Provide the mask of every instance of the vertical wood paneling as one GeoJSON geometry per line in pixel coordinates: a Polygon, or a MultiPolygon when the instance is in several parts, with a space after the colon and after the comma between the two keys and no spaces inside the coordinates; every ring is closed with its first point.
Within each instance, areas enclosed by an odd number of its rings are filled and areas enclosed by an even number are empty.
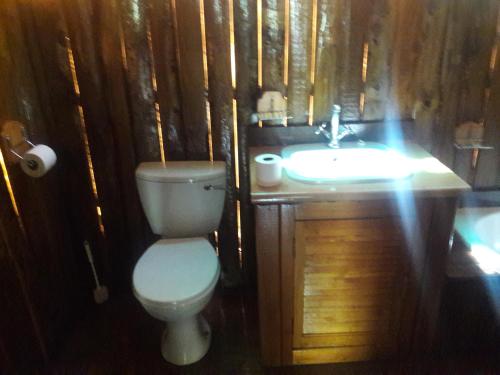
{"type": "Polygon", "coordinates": [[[122,273],[128,271],[124,261],[131,256],[123,256],[128,240],[123,215],[123,203],[121,195],[120,181],[117,172],[117,158],[112,125],[109,119],[104,91],[100,55],[95,43],[95,32],[93,19],[96,15],[89,0],[79,0],[70,4],[66,2],[61,3],[69,33],[80,93],[80,102],[83,108],[85,131],[88,137],[92,161],[93,170],[97,186],[98,202],[101,208],[102,216],[108,244],[108,253],[105,259],[105,269],[116,285],[127,277],[122,273]],[[121,276],[111,271],[111,259],[115,271],[121,271],[121,276]]]}
{"type": "MultiPolygon", "coordinates": [[[[72,246],[71,228],[66,219],[66,211],[62,206],[63,189],[58,182],[56,168],[41,179],[37,180],[27,177],[20,169],[18,164],[8,166],[10,178],[16,197],[28,241],[16,248],[16,253],[12,256],[24,256],[24,266],[26,270],[23,277],[27,287],[31,288],[30,302],[36,310],[40,336],[44,338],[47,351],[53,350],[56,341],[64,331],[78,306],[74,301],[82,297],[81,290],[73,291],[71,285],[79,285],[79,279],[74,267],[74,258],[71,250],[72,246]]],[[[9,64],[5,67],[11,80],[2,81],[2,92],[9,93],[8,99],[12,104],[3,108],[4,112],[0,113],[0,118],[19,120],[26,126],[27,134],[35,142],[48,142],[48,123],[44,106],[39,97],[41,88],[36,85],[39,81],[38,72],[33,69],[32,63],[39,61],[29,48],[30,31],[25,31],[23,19],[25,14],[23,2],[21,10],[17,3],[10,1],[0,4],[0,25],[8,25],[8,32],[2,32],[5,44],[0,65],[9,64]]],[[[16,230],[6,223],[2,230],[16,230]]]]}
{"type": "MultiPolygon", "coordinates": [[[[47,131],[51,146],[58,156],[58,162],[52,173],[63,179],[64,183],[58,185],[60,192],[56,196],[64,207],[65,215],[60,216],[62,220],[68,219],[69,232],[73,238],[73,251],[77,264],[87,264],[82,246],[83,239],[88,239],[96,251],[96,265],[100,271],[106,248],[100,235],[86,160],[80,129],[75,96],[64,38],[66,32],[63,26],[58,1],[47,1],[43,4],[38,2],[20,1],[22,13],[36,82],[41,93],[44,115],[48,119],[47,131]]],[[[87,269],[79,268],[75,273],[83,279],[72,287],[90,286],[92,281],[87,269]]],[[[52,190],[51,194],[55,194],[58,190],[52,190]]],[[[64,251],[69,255],[73,252],[64,251]]]]}
{"type": "Polygon", "coordinates": [[[239,272],[237,218],[236,214],[237,196],[235,178],[235,174],[233,138],[233,108],[232,104],[233,94],[231,75],[229,24],[229,9],[227,1],[217,0],[213,0],[205,2],[205,12],[207,43],[209,98],[210,103],[214,160],[224,160],[226,164],[226,196],[224,213],[219,232],[219,255],[223,268],[224,281],[229,285],[238,283],[240,278],[239,272]]]}
{"type": "Polygon", "coordinates": [[[284,32],[285,16],[284,9],[286,0],[263,0],[262,13],[262,23],[263,27],[262,34],[262,75],[263,91],[280,91],[284,94],[283,70],[284,66],[284,32]]]}
{"type": "Polygon", "coordinates": [[[345,13],[348,9],[349,5],[345,0],[319,0],[318,5],[317,38],[316,67],[314,90],[314,121],[316,122],[329,120],[333,104],[340,104],[342,72],[346,69],[347,60],[344,51],[347,51],[347,37],[349,32],[347,29],[348,21],[344,20],[345,13]]]}
{"type": "Polygon", "coordinates": [[[144,0],[120,0],[124,50],[126,58],[126,74],[129,97],[129,105],[131,109],[136,154],[139,161],[160,161],[160,149],[154,101],[154,91],[152,85],[152,64],[148,40],[148,13],[147,9],[148,3],[144,0]]]}
{"type": "Polygon", "coordinates": [[[309,108],[309,95],[311,94],[310,73],[311,33],[312,1],[302,0],[290,0],[290,38],[288,84],[288,109],[289,115],[293,118],[289,119],[289,124],[302,124],[307,123],[309,108]]]}
{"type": "Polygon", "coordinates": [[[160,108],[164,147],[167,159],[172,160],[177,160],[185,157],[185,144],[184,133],[182,125],[182,120],[177,63],[177,50],[174,25],[174,16],[171,6],[171,1],[157,0],[151,0],[151,33],[157,84],[157,96],[160,108]]]}
{"type": "Polygon", "coordinates": [[[471,15],[467,14],[466,7],[467,0],[450,2],[443,51],[440,81],[441,98],[440,111],[438,117],[439,125],[431,135],[433,139],[433,145],[432,150],[434,155],[438,156],[440,160],[448,166],[452,168],[454,156],[454,133],[458,118],[457,109],[459,104],[462,75],[462,65],[464,62],[463,47],[467,32],[467,19],[471,15]]]}
{"type": "MultiPolygon", "coordinates": [[[[134,170],[141,160],[160,160],[160,134],[163,139],[167,159],[209,159],[207,102],[209,109],[213,157],[227,162],[227,198],[224,216],[219,233],[221,258],[228,284],[237,283],[240,273],[236,208],[240,199],[244,272],[250,282],[255,276],[253,213],[249,198],[246,128],[258,94],[257,81],[256,2],[245,0],[203,0],[205,28],[200,25],[200,0],[112,0],[103,2],[91,0],[61,1],[7,0],[5,5],[17,1],[22,14],[22,26],[11,24],[0,33],[0,60],[9,62],[1,70],[4,84],[13,88],[15,101],[0,95],[0,112],[25,121],[33,138],[53,145],[60,158],[54,172],[42,181],[26,180],[13,168],[13,180],[24,197],[31,191],[34,202],[57,190],[62,198],[59,203],[20,202],[22,214],[29,216],[28,233],[37,243],[35,254],[47,247],[53,257],[70,241],[80,263],[85,265],[80,245],[83,239],[90,239],[96,251],[100,271],[109,251],[99,232],[76,109],[80,99],[74,95],[65,47],[65,20],[70,31],[99,193],[110,250],[109,267],[120,272],[120,279],[127,279],[138,256],[154,239],[144,217],[135,186],[134,170]],[[72,224],[68,230],[51,232],[51,228],[60,225],[48,220],[38,228],[32,228],[35,218],[58,217],[63,212],[72,224]],[[236,75],[235,88],[231,79],[230,30],[231,8],[234,21],[236,75]],[[202,31],[206,32],[207,72],[204,67],[202,31]],[[20,42],[17,29],[26,34],[25,48],[13,48],[20,42]],[[156,104],[162,121],[162,134],[158,133],[156,104]],[[235,177],[236,155],[239,160],[239,181],[235,177]],[[236,151],[233,127],[234,119],[238,130],[236,151]],[[68,182],[54,190],[58,178],[68,182]],[[59,14],[63,8],[66,20],[59,14]]],[[[285,21],[289,21],[288,102],[292,124],[307,124],[310,94],[314,95],[314,121],[328,120],[332,104],[341,103],[343,120],[397,119],[415,116],[417,141],[454,167],[467,181],[472,181],[471,152],[456,152],[453,147],[453,133],[458,122],[486,119],[486,144],[494,143],[498,137],[496,71],[486,114],[484,92],[488,85],[488,62],[495,31],[497,1],[377,0],[373,1],[321,0],[262,0],[263,90],[284,90],[285,21]],[[362,80],[364,42],[369,50],[366,83],[362,80]],[[313,4],[317,6],[316,40],[312,41],[313,4]],[[290,4],[289,20],[285,20],[285,4],[290,4]],[[360,114],[360,96],[364,95],[364,111],[360,114]],[[311,84],[311,62],[314,67],[314,88],[311,84]],[[314,43],[316,47],[316,61],[311,61],[314,43]]],[[[481,152],[475,184],[483,188],[498,183],[498,154],[498,150],[481,152]]],[[[63,261],[46,265],[54,273],[63,261]]],[[[89,282],[86,266],[79,270],[85,273],[82,283],[89,282]]]]}
{"type": "Polygon", "coordinates": [[[120,175],[122,195],[125,203],[124,212],[131,249],[132,259],[128,260],[128,270],[132,267],[134,262],[152,240],[153,236],[145,217],[140,203],[135,182],[135,170],[137,163],[134,145],[134,139],[127,93],[127,88],[122,57],[120,28],[116,26],[120,24],[120,12],[116,0],[111,0],[104,2],[100,2],[97,11],[100,16],[97,32],[102,59],[106,99],[110,120],[113,126],[113,133],[117,155],[117,171],[120,175]]]}
{"type": "Polygon", "coordinates": [[[3,371],[17,372],[22,369],[26,371],[32,363],[40,363],[47,359],[46,337],[42,336],[37,315],[37,311],[30,300],[29,292],[31,288],[26,282],[25,273],[25,260],[28,247],[25,235],[21,229],[11,205],[9,196],[3,177],[0,181],[0,198],[2,202],[0,206],[0,278],[2,287],[0,293],[0,300],[2,307],[0,314],[0,325],[1,329],[0,340],[4,346],[3,350],[10,367],[2,367],[3,371]],[[22,351],[17,349],[22,347],[22,351]]]}
{"type": "Polygon", "coordinates": [[[414,113],[415,119],[415,141],[428,150],[430,150],[435,136],[435,127],[438,123],[436,119],[437,113],[439,109],[441,100],[440,81],[442,55],[443,51],[449,3],[439,0],[426,0],[424,4],[425,5],[422,23],[422,30],[419,41],[421,48],[417,64],[415,78],[415,84],[416,88],[415,95],[414,113]]]}
{"type": "Polygon", "coordinates": [[[188,159],[201,160],[209,158],[208,147],[208,128],[206,108],[206,94],[204,79],[202,45],[202,41],[200,23],[200,13],[199,0],[175,0],[179,56],[179,65],[183,115],[186,140],[186,150],[188,159]]]}
{"type": "MultiPolygon", "coordinates": [[[[9,52],[9,45],[7,29],[4,24],[0,24],[0,47],[0,73],[2,76],[2,90],[12,90],[13,88],[12,78],[11,74],[13,62],[9,52]]],[[[10,95],[0,95],[0,112],[2,115],[2,119],[4,122],[8,114],[12,114],[17,112],[16,108],[15,97],[10,95]]],[[[6,19],[3,15],[6,9],[0,8],[2,19],[6,19]]]]}
{"type": "MultiPolygon", "coordinates": [[[[391,103],[388,96],[389,92],[391,77],[390,78],[391,70],[392,22],[394,8],[390,6],[389,0],[378,0],[373,2],[373,4],[365,43],[367,43],[368,49],[368,60],[366,74],[366,81],[364,85],[364,106],[361,114],[362,120],[368,120],[383,119],[386,114],[386,110],[391,111],[399,112],[399,103],[391,103]]],[[[358,72],[361,76],[362,71],[358,72]]]]}
{"type": "MultiPolygon", "coordinates": [[[[16,371],[28,361],[43,361],[47,356],[46,331],[39,325],[46,322],[40,322],[38,307],[33,306],[33,302],[27,298],[27,284],[22,267],[29,252],[25,233],[21,228],[11,203],[3,173],[0,177],[0,237],[0,271],[1,283],[0,302],[2,306],[0,313],[0,340],[6,344],[4,351],[10,366],[16,367],[16,371]],[[16,348],[23,348],[22,352],[16,348]]],[[[9,39],[5,21],[8,14],[4,4],[0,4],[0,74],[2,78],[0,82],[0,90],[4,93],[12,93],[12,95],[0,95],[0,124],[6,119],[17,113],[16,105],[15,88],[12,84],[12,65],[13,61],[9,52],[9,39]]],[[[6,150],[2,150],[4,157],[6,150]]],[[[3,371],[13,370],[7,368],[3,371]]],[[[18,21],[14,17],[14,22],[18,21]]]]}
{"type": "MultiPolygon", "coordinates": [[[[485,134],[484,136],[485,142],[492,144],[495,148],[494,150],[480,151],[474,184],[475,188],[491,188],[500,186],[500,96],[500,53],[496,53],[495,69],[491,78],[491,93],[489,98],[485,115],[485,134]]],[[[497,51],[500,49],[500,37],[497,35],[496,43],[497,51]]]]}
{"type": "Polygon", "coordinates": [[[343,15],[346,28],[349,30],[347,37],[348,43],[348,47],[345,52],[347,60],[342,73],[341,90],[342,120],[358,120],[360,116],[359,110],[360,94],[363,90],[362,73],[363,45],[367,37],[366,35],[370,17],[373,2],[349,1],[349,7],[343,15]]]}
{"type": "MultiPolygon", "coordinates": [[[[29,260],[31,264],[39,263],[41,267],[35,268],[29,275],[29,284],[39,284],[40,292],[33,296],[34,302],[37,306],[40,319],[40,328],[46,339],[58,331],[58,323],[51,321],[50,315],[56,313],[58,309],[46,303],[57,297],[64,299],[65,290],[63,282],[64,278],[61,274],[51,275],[49,271],[60,269],[63,262],[59,255],[64,255],[64,246],[66,239],[63,234],[55,231],[65,229],[54,215],[59,214],[57,207],[51,204],[52,198],[47,193],[51,187],[56,187],[50,177],[37,183],[23,174],[18,165],[9,165],[8,169],[12,185],[15,186],[20,213],[24,219],[25,227],[32,246],[29,260]]],[[[0,118],[19,120],[25,125],[28,134],[34,133],[39,140],[45,139],[45,130],[36,88],[33,84],[34,79],[16,4],[12,1],[6,1],[0,8],[0,24],[8,26],[5,34],[8,51],[5,51],[8,64],[7,68],[10,79],[7,86],[1,89],[3,93],[11,93],[12,104],[9,111],[0,114],[0,118]]]]}
{"type": "Polygon", "coordinates": [[[390,47],[391,70],[390,95],[389,100],[394,102],[395,109],[386,114],[386,116],[404,119],[413,117],[416,89],[416,79],[415,75],[417,67],[418,58],[422,50],[421,39],[425,9],[425,1],[417,0],[391,0],[389,3],[391,7],[393,24],[391,49],[390,47]]]}
{"type": "Polygon", "coordinates": [[[253,207],[250,202],[249,169],[247,139],[247,126],[250,122],[250,116],[253,111],[257,92],[257,53],[256,48],[257,44],[256,37],[256,8],[253,1],[243,0],[234,0],[235,45],[236,75],[236,90],[235,94],[237,102],[238,142],[239,169],[240,185],[239,190],[241,217],[243,256],[243,267],[246,279],[251,283],[256,283],[256,260],[254,242],[254,230],[253,207]]]}
{"type": "MultiPolygon", "coordinates": [[[[467,27],[465,42],[462,51],[464,58],[464,64],[462,68],[461,91],[457,112],[457,125],[469,121],[480,122],[484,120],[485,110],[486,90],[489,86],[489,74],[492,49],[495,42],[498,7],[498,2],[494,0],[482,0],[472,3],[467,1],[464,7],[464,12],[468,15],[466,27],[467,27]]],[[[472,185],[474,176],[473,161],[473,150],[455,150],[455,158],[453,166],[454,171],[466,181],[472,185]]]]}

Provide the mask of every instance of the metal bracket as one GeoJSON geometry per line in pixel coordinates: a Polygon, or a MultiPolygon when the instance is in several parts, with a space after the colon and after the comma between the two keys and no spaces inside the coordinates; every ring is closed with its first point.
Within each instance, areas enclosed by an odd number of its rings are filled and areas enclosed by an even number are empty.
{"type": "MultiPolygon", "coordinates": [[[[15,121],[7,121],[2,126],[0,138],[4,147],[3,148],[9,152],[6,156],[6,159],[11,163],[16,163],[24,159],[23,154],[29,149],[36,146],[27,137],[25,128],[22,123],[15,121]]],[[[29,161],[27,165],[31,167],[30,163],[37,163],[34,161],[29,161]]],[[[36,165],[32,166],[36,168],[36,165]]]]}
{"type": "Polygon", "coordinates": [[[204,186],[204,190],[208,191],[217,190],[221,190],[225,191],[226,189],[227,188],[223,185],[215,185],[209,184],[204,186]]]}
{"type": "Polygon", "coordinates": [[[494,146],[486,145],[485,145],[481,143],[477,143],[471,142],[473,143],[454,143],[454,147],[459,150],[494,150],[494,146]]]}

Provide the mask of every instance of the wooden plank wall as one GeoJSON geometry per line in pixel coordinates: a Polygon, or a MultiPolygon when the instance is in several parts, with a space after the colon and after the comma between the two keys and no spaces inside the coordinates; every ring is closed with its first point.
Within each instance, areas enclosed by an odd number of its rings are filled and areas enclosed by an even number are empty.
{"type": "MultiPolygon", "coordinates": [[[[32,363],[47,360],[57,345],[57,340],[66,333],[73,320],[79,317],[86,302],[90,301],[91,287],[88,269],[77,266],[85,263],[82,239],[88,239],[95,250],[103,249],[97,235],[98,224],[94,208],[88,203],[92,198],[88,174],[79,172],[79,168],[86,172],[85,155],[76,121],[77,116],[70,71],[62,68],[68,66],[64,36],[61,32],[59,8],[52,2],[44,2],[44,12],[37,12],[25,2],[6,1],[0,4],[0,85],[0,121],[15,120],[22,122],[33,142],[51,144],[59,156],[59,163],[52,173],[41,179],[29,178],[21,172],[18,166],[4,164],[7,150],[3,150],[0,160],[2,175],[0,182],[0,243],[2,262],[2,310],[0,319],[3,323],[0,340],[5,344],[6,354],[13,366],[29,367],[32,363]],[[35,37],[42,27],[46,36],[42,44],[35,37]],[[51,92],[42,92],[40,87],[52,87],[51,92]],[[44,63],[40,63],[43,55],[44,63]]],[[[99,269],[104,265],[99,254],[96,258],[99,269]]]]}
{"type": "MultiPolygon", "coordinates": [[[[225,160],[227,165],[227,198],[224,216],[217,238],[226,286],[255,278],[252,209],[249,200],[247,137],[250,116],[261,90],[279,90],[287,97],[290,117],[287,126],[306,126],[328,120],[332,103],[343,105],[342,119],[356,122],[415,119],[415,139],[453,168],[466,180],[482,188],[499,187],[500,70],[495,53],[498,43],[498,0],[234,0],[46,0],[7,0],[0,5],[9,27],[2,31],[2,70],[13,82],[17,103],[33,103],[22,113],[8,111],[2,96],[0,118],[15,118],[27,122],[32,139],[52,144],[61,158],[56,177],[47,177],[35,188],[13,168],[9,169],[30,236],[58,243],[58,237],[38,234],[34,222],[46,190],[59,183],[63,198],[58,207],[68,212],[73,248],[89,238],[96,250],[99,267],[107,283],[128,288],[134,263],[147,246],[155,240],[142,213],[135,186],[134,170],[139,162],[151,160],[225,160]],[[466,121],[484,122],[487,143],[496,145],[495,151],[459,151],[453,146],[455,126],[466,121]],[[89,174],[89,161],[94,169],[89,174]]],[[[398,137],[407,122],[387,122],[386,137],[398,137]]]]}

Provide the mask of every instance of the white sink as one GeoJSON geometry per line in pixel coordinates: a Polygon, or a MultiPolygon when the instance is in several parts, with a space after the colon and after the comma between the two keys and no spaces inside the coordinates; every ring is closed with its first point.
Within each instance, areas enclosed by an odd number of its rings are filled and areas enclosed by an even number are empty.
{"type": "Polygon", "coordinates": [[[361,182],[395,180],[406,178],[412,174],[411,164],[406,157],[394,149],[378,143],[367,142],[362,145],[355,143],[341,143],[341,148],[333,149],[321,144],[305,144],[285,147],[282,151],[282,156],[284,160],[284,167],[289,177],[303,182],[316,183],[341,182],[361,182]]]}
{"type": "Polygon", "coordinates": [[[499,234],[500,224],[500,212],[490,214],[479,219],[475,225],[475,229],[478,236],[481,242],[482,242],[496,252],[500,252],[500,238],[499,234]]]}

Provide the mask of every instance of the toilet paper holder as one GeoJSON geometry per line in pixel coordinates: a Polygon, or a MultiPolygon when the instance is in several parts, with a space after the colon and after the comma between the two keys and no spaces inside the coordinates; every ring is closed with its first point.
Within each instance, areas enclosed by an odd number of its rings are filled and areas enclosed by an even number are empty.
{"type": "MultiPolygon", "coordinates": [[[[13,164],[25,159],[23,155],[28,149],[37,146],[28,139],[24,125],[17,121],[8,121],[3,124],[0,136],[5,148],[9,153],[6,157],[7,161],[13,164]]],[[[35,164],[37,163],[31,160],[26,162],[29,166],[35,169],[36,165],[30,165],[31,163],[35,164]]]]}

